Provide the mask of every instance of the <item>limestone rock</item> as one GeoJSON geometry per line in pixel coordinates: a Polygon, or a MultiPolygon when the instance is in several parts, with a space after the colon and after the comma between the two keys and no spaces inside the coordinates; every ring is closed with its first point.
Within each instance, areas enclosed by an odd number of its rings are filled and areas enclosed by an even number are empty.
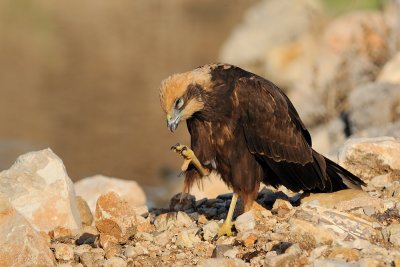
{"type": "Polygon", "coordinates": [[[108,177],[101,175],[95,175],[95,176],[84,178],[76,182],[75,183],[75,190],[77,195],[83,197],[88,204],[93,214],[95,213],[97,199],[102,195],[108,192],[112,191],[116,193],[123,199],[128,202],[130,206],[142,206],[146,204],[146,197],[144,192],[142,188],[138,185],[136,181],[119,179],[118,178],[108,177]]]}
{"type": "Polygon", "coordinates": [[[13,266],[17,267],[22,266],[54,266],[54,258],[47,242],[29,223],[19,212],[15,210],[5,198],[0,197],[0,266],[13,266]]]}
{"type": "Polygon", "coordinates": [[[339,155],[339,163],[354,174],[365,180],[369,180],[374,177],[379,175],[388,174],[392,176],[393,178],[400,177],[400,140],[390,137],[380,137],[378,138],[363,138],[351,139],[346,142],[341,149],[339,155]]]}
{"type": "Polygon", "coordinates": [[[378,212],[383,211],[384,204],[382,199],[370,196],[367,192],[361,190],[353,189],[346,189],[335,192],[329,193],[320,193],[312,194],[309,196],[305,197],[300,201],[306,205],[308,203],[317,201],[319,205],[329,208],[335,208],[341,211],[349,211],[360,208],[367,207],[371,206],[374,210],[378,212]]]}
{"type": "Polygon", "coordinates": [[[185,229],[179,232],[177,236],[176,245],[180,248],[193,248],[196,243],[200,242],[200,238],[195,234],[197,233],[199,229],[196,227],[191,228],[185,229]]]}
{"type": "Polygon", "coordinates": [[[400,120],[400,84],[380,83],[372,83],[358,87],[352,91],[349,97],[349,119],[351,127],[351,132],[360,136],[367,135],[370,128],[377,128],[383,131],[387,126],[400,120]]]}
{"type": "Polygon", "coordinates": [[[92,225],[93,221],[93,215],[87,203],[81,196],[77,196],[76,199],[78,209],[82,223],[83,226],[88,226],[92,225]]]}
{"type": "Polygon", "coordinates": [[[295,242],[300,243],[303,247],[307,249],[315,247],[317,245],[331,244],[333,242],[334,236],[330,231],[316,227],[313,223],[300,219],[293,218],[289,220],[290,228],[290,239],[295,242]]]}
{"type": "Polygon", "coordinates": [[[72,260],[74,256],[74,251],[71,245],[69,245],[62,243],[57,243],[53,245],[53,249],[55,250],[54,254],[56,259],[66,261],[72,260]]]}
{"type": "Polygon", "coordinates": [[[135,234],[136,230],[136,215],[134,211],[131,206],[114,192],[110,192],[100,196],[97,202],[96,207],[95,220],[95,224],[100,233],[111,236],[115,237],[118,242],[124,242],[131,236],[135,234]]]}
{"type": "Polygon", "coordinates": [[[104,267],[126,267],[127,265],[126,261],[125,261],[121,258],[117,257],[113,257],[104,261],[104,267]]]}
{"type": "Polygon", "coordinates": [[[249,211],[245,213],[244,213],[236,218],[236,219],[234,223],[235,227],[236,228],[238,232],[242,232],[255,229],[256,223],[256,219],[254,214],[253,211],[249,211]]]}
{"type": "Polygon", "coordinates": [[[228,267],[246,267],[247,265],[245,262],[239,259],[219,258],[213,258],[209,259],[206,259],[200,262],[199,262],[197,266],[202,267],[217,267],[221,266],[228,267]]]}
{"type": "MultiPolygon", "coordinates": [[[[350,237],[354,239],[371,240],[382,240],[382,236],[381,232],[373,227],[373,221],[371,218],[365,219],[350,213],[338,211],[334,209],[331,209],[319,206],[313,206],[311,207],[305,206],[295,212],[295,218],[303,220],[302,225],[307,225],[302,232],[315,233],[311,236],[316,236],[321,231],[324,237],[326,233],[330,233],[330,237],[325,240],[333,239],[334,241],[343,240],[350,237]],[[315,232],[311,230],[315,228],[315,232]]],[[[293,228],[300,224],[293,222],[294,218],[291,218],[291,224],[293,228]]],[[[330,242],[324,242],[325,244],[330,242]]]]}
{"type": "Polygon", "coordinates": [[[214,221],[211,221],[207,223],[203,226],[203,234],[205,240],[210,240],[216,236],[218,232],[219,227],[218,223],[214,221]]]}
{"type": "Polygon", "coordinates": [[[58,226],[73,229],[81,227],[81,221],[75,198],[75,194],[73,184],[67,174],[63,163],[60,158],[49,149],[27,153],[18,158],[11,168],[0,173],[0,194],[8,198],[17,211],[21,213],[36,229],[48,232],[58,226]]]}

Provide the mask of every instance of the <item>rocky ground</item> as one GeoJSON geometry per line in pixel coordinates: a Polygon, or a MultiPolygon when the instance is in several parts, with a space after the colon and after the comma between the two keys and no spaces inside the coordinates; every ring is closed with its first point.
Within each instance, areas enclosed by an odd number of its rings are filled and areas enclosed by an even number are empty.
{"type": "Polygon", "coordinates": [[[0,173],[0,266],[115,266],[287,266],[400,266],[400,139],[384,137],[369,139],[352,139],[342,147],[338,160],[341,164],[364,179],[369,185],[361,190],[350,189],[332,193],[306,195],[289,191],[283,187],[276,189],[265,187],[261,190],[252,210],[242,214],[240,201],[235,213],[233,236],[217,237],[217,231],[227,213],[232,194],[221,195],[214,199],[196,199],[191,195],[185,195],[183,203],[179,201],[180,194],[173,196],[167,209],[147,208],[142,190],[135,182],[100,176],[91,177],[73,185],[66,172],[61,160],[49,149],[22,155],[11,168],[0,173]],[[100,191],[96,184],[105,184],[100,191]],[[126,188],[130,188],[132,194],[127,194],[126,188]],[[75,191],[80,192],[82,196],[77,196],[75,191]]]}

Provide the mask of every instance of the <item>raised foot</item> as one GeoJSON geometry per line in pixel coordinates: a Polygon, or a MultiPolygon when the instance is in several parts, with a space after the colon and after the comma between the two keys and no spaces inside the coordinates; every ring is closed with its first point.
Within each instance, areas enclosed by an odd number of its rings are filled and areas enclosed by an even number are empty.
{"type": "Polygon", "coordinates": [[[232,230],[232,223],[227,222],[225,221],[221,226],[218,231],[218,237],[225,236],[223,235],[231,236],[233,235],[232,230]]]}
{"type": "Polygon", "coordinates": [[[183,164],[181,168],[182,172],[185,172],[188,168],[189,165],[195,157],[194,153],[191,149],[184,145],[178,143],[171,147],[171,150],[175,151],[178,154],[182,156],[184,160],[183,164]]]}

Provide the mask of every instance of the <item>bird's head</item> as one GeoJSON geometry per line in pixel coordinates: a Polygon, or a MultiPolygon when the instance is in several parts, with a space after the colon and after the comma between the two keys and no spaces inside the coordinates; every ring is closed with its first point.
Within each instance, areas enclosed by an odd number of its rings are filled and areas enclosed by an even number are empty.
{"type": "Polygon", "coordinates": [[[177,128],[180,122],[190,118],[195,113],[201,111],[204,107],[204,96],[206,92],[211,86],[211,76],[209,67],[202,67],[191,71],[183,73],[175,74],[162,81],[160,92],[160,100],[162,108],[166,114],[167,126],[172,132],[177,128]]]}

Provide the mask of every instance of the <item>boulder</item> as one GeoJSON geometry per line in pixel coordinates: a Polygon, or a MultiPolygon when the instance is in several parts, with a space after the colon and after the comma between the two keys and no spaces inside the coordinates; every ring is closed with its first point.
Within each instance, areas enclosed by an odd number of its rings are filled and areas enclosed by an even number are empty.
{"type": "Polygon", "coordinates": [[[380,83],[371,83],[356,88],[349,96],[349,120],[351,128],[351,132],[354,134],[361,135],[366,134],[370,128],[376,128],[384,130],[387,126],[392,124],[392,123],[400,121],[400,84],[380,83]]]}
{"type": "Polygon", "coordinates": [[[128,202],[124,201],[117,193],[113,192],[109,192],[99,197],[96,205],[95,220],[95,224],[97,228],[101,234],[110,236],[115,238],[116,242],[126,242],[128,238],[134,235],[136,231],[136,226],[137,222],[136,215],[133,209],[128,202]]]}
{"type": "Polygon", "coordinates": [[[6,198],[0,197],[0,266],[55,266],[55,262],[53,254],[46,239],[35,230],[30,224],[11,204],[6,198]]]}
{"type": "Polygon", "coordinates": [[[392,137],[380,137],[376,138],[359,138],[349,139],[340,150],[339,155],[339,163],[347,169],[364,180],[369,180],[376,176],[387,174],[393,179],[398,180],[400,176],[400,140],[392,137]]]}
{"type": "Polygon", "coordinates": [[[129,203],[129,205],[138,207],[146,204],[146,198],[145,194],[143,190],[136,181],[129,180],[125,180],[117,178],[109,177],[101,175],[95,175],[95,176],[84,178],[80,180],[75,183],[75,190],[77,195],[85,199],[89,206],[93,214],[94,214],[96,207],[96,202],[100,195],[106,194],[108,192],[112,191],[116,193],[123,199],[129,203]]]}
{"type": "Polygon", "coordinates": [[[51,149],[46,149],[40,151],[27,153],[18,158],[11,168],[0,173],[0,195],[4,196],[10,201],[17,211],[21,213],[31,224],[35,229],[47,232],[59,226],[71,229],[81,228],[81,222],[79,212],[77,206],[73,184],[66,171],[62,161],[58,156],[53,153],[51,149]]]}

